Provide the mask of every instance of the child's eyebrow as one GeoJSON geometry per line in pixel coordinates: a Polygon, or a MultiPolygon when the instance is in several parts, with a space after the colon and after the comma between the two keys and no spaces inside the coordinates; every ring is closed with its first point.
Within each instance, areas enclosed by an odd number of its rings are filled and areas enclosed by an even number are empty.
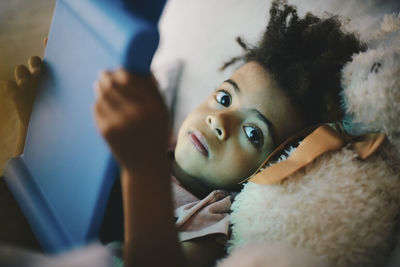
{"type": "Polygon", "coordinates": [[[251,111],[249,112],[255,113],[258,118],[266,125],[268,130],[272,132],[272,123],[258,110],[254,108],[253,108],[249,110],[251,111]]]}
{"type": "MultiPolygon", "coordinates": [[[[272,132],[272,123],[258,110],[254,108],[255,109],[250,109],[250,111],[256,114],[256,115],[261,121],[265,123],[268,129],[268,130],[272,132]]],[[[240,92],[240,89],[236,82],[231,79],[227,79],[227,80],[223,81],[232,85],[232,86],[236,92],[240,92]]]]}
{"type": "Polygon", "coordinates": [[[238,86],[236,82],[231,79],[228,79],[223,82],[225,82],[231,84],[236,92],[240,92],[240,88],[238,86]]]}

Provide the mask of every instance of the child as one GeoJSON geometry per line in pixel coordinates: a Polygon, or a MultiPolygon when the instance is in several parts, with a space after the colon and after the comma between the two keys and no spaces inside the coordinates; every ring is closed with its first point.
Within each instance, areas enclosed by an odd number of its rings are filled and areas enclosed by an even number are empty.
{"type": "Polygon", "coordinates": [[[308,13],[303,19],[298,17],[295,7],[286,5],[284,1],[274,0],[270,12],[271,18],[259,46],[249,48],[239,40],[246,54],[226,64],[242,59],[245,63],[209,97],[186,118],[179,131],[173,160],[167,157],[168,129],[168,113],[152,77],[141,77],[121,69],[102,72],[96,85],[97,100],[94,107],[94,114],[98,127],[123,169],[121,181],[124,207],[124,219],[125,237],[124,258],[125,266],[210,266],[225,253],[219,237],[228,237],[228,217],[230,201],[229,192],[240,190],[239,183],[254,172],[272,150],[289,137],[307,126],[322,122],[335,122],[341,119],[342,113],[338,94],[340,90],[340,70],[353,54],[365,48],[354,35],[342,32],[338,18],[333,16],[322,20],[308,13]]]}
{"type": "Polygon", "coordinates": [[[322,122],[335,122],[341,119],[339,92],[340,88],[340,70],[353,54],[365,48],[354,35],[342,33],[337,17],[321,19],[309,14],[303,18],[299,18],[294,7],[286,5],[281,1],[274,1],[270,12],[271,18],[261,43],[256,47],[248,49],[242,59],[246,62],[208,98],[186,118],[179,131],[174,159],[170,165],[166,155],[168,135],[168,115],[159,93],[151,77],[139,77],[120,69],[114,72],[103,71],[96,86],[98,98],[94,108],[97,125],[123,168],[122,184],[125,220],[125,251],[124,258],[126,266],[184,266],[186,261],[189,265],[207,266],[212,265],[218,256],[216,239],[209,235],[196,237],[190,241],[179,243],[174,221],[172,194],[170,188],[170,172],[177,181],[196,197],[203,198],[215,190],[238,190],[240,182],[254,172],[272,150],[286,139],[307,126],[322,122]],[[154,250],[158,255],[153,257],[154,250]]]}

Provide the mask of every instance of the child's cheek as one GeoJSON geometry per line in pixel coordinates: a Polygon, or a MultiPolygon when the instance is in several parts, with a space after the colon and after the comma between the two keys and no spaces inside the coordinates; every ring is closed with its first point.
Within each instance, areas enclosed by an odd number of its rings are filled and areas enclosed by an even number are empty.
{"type": "Polygon", "coordinates": [[[233,185],[243,180],[252,174],[257,169],[260,164],[260,160],[258,156],[245,150],[240,150],[238,149],[234,152],[226,154],[223,161],[219,165],[217,171],[221,173],[218,179],[223,179],[225,184],[233,185]]]}

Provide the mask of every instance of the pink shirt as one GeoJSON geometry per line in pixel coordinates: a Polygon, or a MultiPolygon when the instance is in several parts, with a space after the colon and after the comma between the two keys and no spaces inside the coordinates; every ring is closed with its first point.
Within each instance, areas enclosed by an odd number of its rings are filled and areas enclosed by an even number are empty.
{"type": "Polygon", "coordinates": [[[214,191],[204,198],[200,200],[184,188],[175,177],[172,177],[172,182],[173,198],[175,210],[176,224],[179,234],[180,241],[184,241],[212,234],[220,234],[219,237],[223,237],[222,240],[227,240],[229,229],[229,216],[231,204],[231,195],[227,192],[219,190],[214,191]]]}

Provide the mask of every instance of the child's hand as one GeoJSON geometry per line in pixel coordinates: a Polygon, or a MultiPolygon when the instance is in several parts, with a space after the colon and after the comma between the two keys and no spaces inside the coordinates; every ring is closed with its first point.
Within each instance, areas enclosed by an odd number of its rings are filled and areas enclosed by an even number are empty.
{"type": "Polygon", "coordinates": [[[14,156],[20,155],[23,151],[27,129],[34,101],[38,87],[38,83],[42,70],[42,61],[39,57],[35,56],[28,59],[27,66],[23,65],[19,65],[14,71],[15,81],[9,80],[4,83],[7,94],[14,103],[17,114],[20,122],[18,135],[15,149],[14,156]]]}
{"type": "Polygon", "coordinates": [[[134,171],[146,171],[149,167],[152,168],[165,159],[168,135],[168,111],[158,90],[152,77],[142,77],[132,74],[121,68],[114,72],[102,72],[98,81],[95,86],[98,97],[94,107],[95,117],[99,130],[110,146],[117,159],[124,168],[134,171]]]}
{"type": "Polygon", "coordinates": [[[17,110],[21,123],[27,126],[29,121],[30,116],[38,85],[38,81],[42,71],[42,61],[38,56],[33,56],[28,60],[27,65],[20,65],[14,69],[15,82],[9,82],[9,89],[15,103],[17,110]]]}

